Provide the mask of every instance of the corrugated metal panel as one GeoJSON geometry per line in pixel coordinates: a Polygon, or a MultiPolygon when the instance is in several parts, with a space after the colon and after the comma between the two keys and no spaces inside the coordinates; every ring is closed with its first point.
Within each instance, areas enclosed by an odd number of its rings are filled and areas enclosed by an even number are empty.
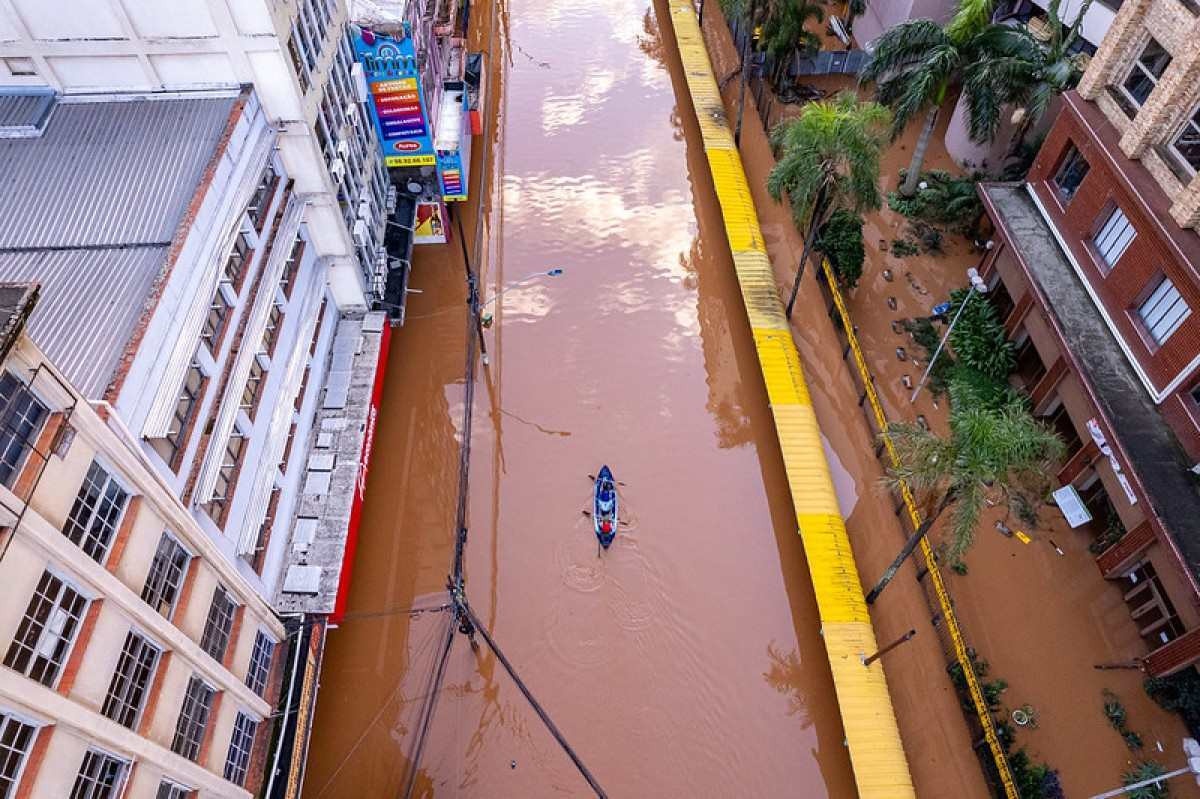
{"type": "Polygon", "coordinates": [[[82,394],[89,398],[99,398],[112,375],[121,354],[143,309],[145,298],[166,256],[167,247],[158,246],[103,250],[0,253],[0,277],[6,281],[28,281],[42,284],[41,299],[32,314],[27,329],[34,341],[82,394]]]}
{"type": "Polygon", "coordinates": [[[227,124],[236,97],[95,102],[60,102],[41,138],[0,140],[0,248],[68,247],[170,242],[227,124]]]}

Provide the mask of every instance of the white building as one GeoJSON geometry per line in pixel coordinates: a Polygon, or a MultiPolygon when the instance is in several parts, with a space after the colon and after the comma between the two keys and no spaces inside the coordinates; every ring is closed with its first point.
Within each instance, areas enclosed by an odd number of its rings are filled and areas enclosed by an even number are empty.
{"type": "Polygon", "coordinates": [[[294,190],[308,199],[303,218],[314,252],[325,260],[335,303],[340,310],[364,309],[373,288],[379,299],[385,266],[381,254],[386,182],[371,123],[362,115],[352,75],[353,55],[346,37],[346,2],[340,0],[72,0],[13,0],[0,5],[0,86],[48,86],[63,94],[182,91],[254,85],[269,123],[278,131],[277,147],[281,166],[294,182],[294,190]]]}

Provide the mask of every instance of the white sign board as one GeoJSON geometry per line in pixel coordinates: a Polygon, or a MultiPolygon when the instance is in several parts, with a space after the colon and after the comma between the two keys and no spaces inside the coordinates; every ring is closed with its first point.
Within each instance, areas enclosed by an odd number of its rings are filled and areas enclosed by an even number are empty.
{"type": "Polygon", "coordinates": [[[1092,520],[1092,515],[1085,505],[1073,485],[1066,485],[1054,491],[1052,495],[1067,521],[1072,528],[1076,528],[1092,520]]]}

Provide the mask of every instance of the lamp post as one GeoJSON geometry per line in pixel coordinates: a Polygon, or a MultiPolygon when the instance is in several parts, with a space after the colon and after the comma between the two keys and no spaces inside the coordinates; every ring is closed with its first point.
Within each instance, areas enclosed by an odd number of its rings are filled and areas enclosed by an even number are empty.
{"type": "Polygon", "coordinates": [[[1131,791],[1141,788],[1159,784],[1168,779],[1187,774],[1191,774],[1196,778],[1197,784],[1200,784],[1200,743],[1191,738],[1185,738],[1182,743],[1182,747],[1187,758],[1188,766],[1149,779],[1140,781],[1106,792],[1094,795],[1089,799],[1109,799],[1127,794],[1131,791]]]}
{"type": "Polygon", "coordinates": [[[968,293],[961,303],[959,308],[938,345],[910,398],[910,403],[914,403],[921,389],[928,378],[937,359],[944,348],[955,325],[972,297],[976,294],[987,294],[988,288],[986,284],[975,267],[971,267],[966,271],[971,285],[968,293]]]}
{"type": "Polygon", "coordinates": [[[484,309],[506,292],[523,284],[544,277],[556,277],[563,274],[564,268],[557,267],[547,270],[533,273],[523,278],[513,281],[504,287],[490,298],[480,304],[479,308],[484,328],[489,328],[493,320],[492,313],[485,313],[484,309]]]}

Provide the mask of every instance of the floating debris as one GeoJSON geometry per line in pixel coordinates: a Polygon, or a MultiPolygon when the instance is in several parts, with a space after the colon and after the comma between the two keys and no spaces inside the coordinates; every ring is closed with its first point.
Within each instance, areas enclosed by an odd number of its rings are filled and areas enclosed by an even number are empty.
{"type": "Polygon", "coordinates": [[[898,320],[893,320],[891,324],[891,328],[894,334],[899,335],[903,333],[904,329],[902,323],[898,320]]]}
{"type": "Polygon", "coordinates": [[[907,360],[907,355],[905,349],[902,347],[897,347],[895,351],[896,356],[898,360],[903,361],[907,360]]]}
{"type": "Polygon", "coordinates": [[[894,279],[894,275],[890,269],[883,269],[882,274],[883,278],[888,282],[892,282],[894,279]]]}
{"type": "Polygon", "coordinates": [[[908,374],[904,374],[901,379],[902,385],[907,389],[912,389],[912,382],[911,378],[908,374]]]}
{"type": "Polygon", "coordinates": [[[897,308],[897,301],[895,297],[888,297],[886,301],[888,306],[890,310],[895,311],[897,308]]]}
{"type": "Polygon", "coordinates": [[[926,419],[923,415],[918,415],[916,420],[919,427],[928,432],[930,428],[926,419]]]}

